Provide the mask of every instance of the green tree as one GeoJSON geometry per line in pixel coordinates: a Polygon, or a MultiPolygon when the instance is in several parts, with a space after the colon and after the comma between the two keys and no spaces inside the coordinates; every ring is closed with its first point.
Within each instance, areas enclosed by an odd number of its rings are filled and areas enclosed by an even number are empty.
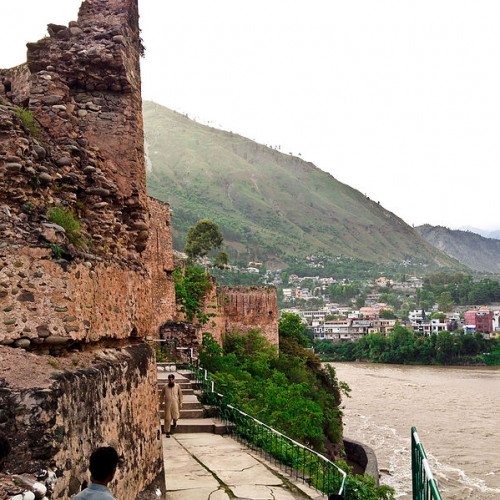
{"type": "Polygon", "coordinates": [[[308,330],[307,326],[302,321],[299,315],[288,313],[283,313],[279,321],[279,336],[281,337],[290,339],[296,342],[301,346],[309,346],[308,330]]]}
{"type": "Polygon", "coordinates": [[[176,267],[173,274],[175,287],[176,302],[179,306],[179,310],[185,314],[188,321],[192,321],[196,317],[201,324],[207,323],[209,317],[215,314],[205,314],[203,311],[203,304],[205,296],[212,286],[211,280],[205,269],[199,266],[186,266],[184,269],[180,267],[176,267]]]}
{"type": "Polygon", "coordinates": [[[365,306],[366,296],[364,295],[359,295],[356,299],[356,307],[360,308],[365,306]]]}
{"type": "MultiPolygon", "coordinates": [[[[396,319],[396,316],[392,310],[386,310],[384,309],[380,311],[379,316],[382,319],[396,319]]],[[[408,317],[408,312],[407,315],[408,317]]]]}
{"type": "Polygon", "coordinates": [[[446,312],[450,311],[452,308],[454,304],[452,296],[450,292],[446,291],[447,292],[443,292],[439,295],[438,302],[438,306],[441,311],[446,312]]]}
{"type": "Polygon", "coordinates": [[[193,259],[206,256],[211,251],[220,247],[223,242],[223,235],[218,225],[214,222],[208,219],[200,219],[193,227],[189,229],[186,240],[185,251],[190,258],[193,259]]]}
{"type": "Polygon", "coordinates": [[[225,252],[219,252],[216,257],[214,263],[215,266],[220,268],[222,269],[226,266],[227,266],[229,258],[227,253],[225,252]]]}
{"type": "Polygon", "coordinates": [[[431,319],[437,319],[441,321],[443,321],[446,319],[446,315],[444,313],[440,312],[435,312],[431,314],[431,319]]]}

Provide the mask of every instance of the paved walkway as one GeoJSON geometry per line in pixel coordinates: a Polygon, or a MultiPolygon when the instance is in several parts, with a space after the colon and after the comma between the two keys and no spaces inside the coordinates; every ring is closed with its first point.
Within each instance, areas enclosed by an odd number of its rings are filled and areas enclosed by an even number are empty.
{"type": "Polygon", "coordinates": [[[230,437],[207,433],[186,433],[184,434],[175,434],[170,438],[163,437],[163,446],[168,500],[227,500],[232,498],[250,500],[273,500],[316,499],[324,498],[316,491],[290,477],[286,473],[230,437]]]}

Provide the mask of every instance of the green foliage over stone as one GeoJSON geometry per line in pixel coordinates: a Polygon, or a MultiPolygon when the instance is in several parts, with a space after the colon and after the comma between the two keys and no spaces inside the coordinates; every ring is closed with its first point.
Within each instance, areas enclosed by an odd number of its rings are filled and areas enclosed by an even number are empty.
{"type": "Polygon", "coordinates": [[[77,247],[82,247],[86,245],[86,240],[82,233],[82,227],[80,222],[74,212],[69,209],[59,206],[50,208],[47,212],[47,217],[49,221],[62,227],[65,231],[67,237],[70,242],[77,247]]]}
{"type": "Polygon", "coordinates": [[[212,286],[209,275],[203,267],[187,265],[184,269],[181,267],[176,267],[173,274],[175,286],[176,301],[180,311],[184,313],[188,321],[192,321],[196,318],[201,324],[205,324],[213,314],[207,314],[203,312],[204,298],[212,286]]]}
{"type": "Polygon", "coordinates": [[[40,129],[31,111],[25,108],[17,108],[15,111],[16,116],[18,117],[24,126],[30,133],[31,135],[36,136],[40,133],[40,129]]]}

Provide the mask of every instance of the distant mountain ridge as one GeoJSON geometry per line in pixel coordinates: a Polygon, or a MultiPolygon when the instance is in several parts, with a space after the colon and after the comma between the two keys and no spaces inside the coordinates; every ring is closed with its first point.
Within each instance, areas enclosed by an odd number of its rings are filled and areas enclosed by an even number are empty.
{"type": "Polygon", "coordinates": [[[149,159],[147,179],[149,194],[170,203],[173,209],[174,245],[180,250],[188,228],[197,220],[204,217],[211,218],[221,226],[233,258],[240,261],[259,260],[275,266],[283,264],[287,259],[320,253],[357,258],[378,263],[410,261],[432,266],[457,267],[458,263],[430,245],[411,227],[401,219],[358,191],[338,181],[329,174],[302,159],[287,155],[233,133],[215,129],[192,121],[185,116],[154,103],[145,101],[144,106],[145,134],[149,159]]]}
{"type": "Polygon", "coordinates": [[[479,271],[495,273],[500,273],[500,240],[491,238],[486,238],[478,234],[469,231],[455,230],[440,226],[432,226],[427,224],[415,228],[428,242],[440,250],[455,258],[465,265],[475,270],[479,271]]]}
{"type": "Polygon", "coordinates": [[[477,228],[470,226],[464,226],[458,229],[464,231],[469,231],[480,235],[486,238],[500,239],[500,229],[490,231],[477,228]]]}

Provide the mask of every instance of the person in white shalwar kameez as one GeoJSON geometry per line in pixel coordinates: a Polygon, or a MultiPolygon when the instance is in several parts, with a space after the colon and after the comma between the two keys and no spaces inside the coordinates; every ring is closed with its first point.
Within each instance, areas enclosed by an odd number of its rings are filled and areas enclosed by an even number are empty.
{"type": "Polygon", "coordinates": [[[170,437],[171,428],[176,429],[177,421],[180,417],[180,411],[182,408],[182,392],[180,386],[175,381],[175,376],[172,374],[168,374],[168,384],[165,385],[163,390],[164,410],[164,427],[167,437],[170,437]]]}

